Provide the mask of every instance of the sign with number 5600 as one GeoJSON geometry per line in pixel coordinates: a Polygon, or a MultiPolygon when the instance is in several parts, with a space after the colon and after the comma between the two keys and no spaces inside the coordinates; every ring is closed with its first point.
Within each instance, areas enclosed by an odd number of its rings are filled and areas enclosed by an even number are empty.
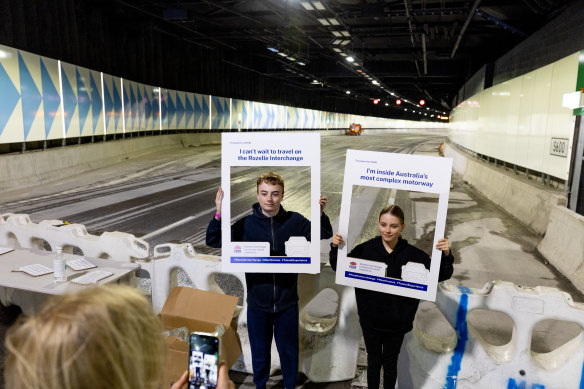
{"type": "Polygon", "coordinates": [[[550,154],[565,157],[567,157],[568,153],[568,151],[569,139],[565,138],[552,138],[551,141],[550,154]]]}

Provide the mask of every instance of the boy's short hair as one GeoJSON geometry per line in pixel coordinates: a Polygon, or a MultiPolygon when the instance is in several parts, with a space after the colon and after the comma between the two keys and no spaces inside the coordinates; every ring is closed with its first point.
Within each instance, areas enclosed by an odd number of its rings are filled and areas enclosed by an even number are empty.
{"type": "Polygon", "coordinates": [[[257,180],[257,184],[256,189],[259,194],[259,185],[264,182],[273,185],[280,185],[282,188],[282,194],[284,191],[284,181],[282,177],[277,173],[272,171],[268,171],[260,175],[258,179],[257,180]]]}

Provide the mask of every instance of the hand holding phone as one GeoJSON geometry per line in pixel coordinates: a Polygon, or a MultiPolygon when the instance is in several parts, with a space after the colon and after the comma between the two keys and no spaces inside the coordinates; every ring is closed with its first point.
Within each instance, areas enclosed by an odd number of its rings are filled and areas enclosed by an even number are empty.
{"type": "Polygon", "coordinates": [[[216,389],[217,385],[220,343],[220,339],[213,334],[201,332],[192,332],[189,338],[189,359],[188,370],[189,374],[188,385],[188,389],[216,389]]]}

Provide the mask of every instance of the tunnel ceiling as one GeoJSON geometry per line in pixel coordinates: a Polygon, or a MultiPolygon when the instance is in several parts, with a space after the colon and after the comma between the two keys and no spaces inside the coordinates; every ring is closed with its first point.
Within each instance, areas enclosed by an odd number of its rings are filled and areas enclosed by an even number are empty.
{"type": "Polygon", "coordinates": [[[460,87],[481,67],[492,62],[524,40],[565,9],[570,0],[490,0],[458,1],[434,0],[309,0],[58,0],[63,9],[56,11],[42,0],[16,2],[1,0],[5,22],[0,37],[2,43],[141,82],[170,88],[287,105],[308,106],[318,109],[403,118],[403,108],[395,105],[396,97],[416,103],[423,98],[433,110],[449,110],[460,87]],[[47,29],[68,38],[51,40],[41,27],[46,24],[47,29]],[[381,98],[381,104],[372,112],[372,98],[381,98]],[[27,28],[18,25],[17,15],[27,21],[27,28]],[[26,7],[36,2],[35,12],[26,7]]]}
{"type": "Polygon", "coordinates": [[[462,84],[482,66],[494,60],[527,38],[561,10],[567,2],[548,0],[487,0],[479,1],[411,0],[389,1],[361,0],[329,0],[311,1],[289,0],[241,0],[147,1],[126,0],[114,2],[130,23],[147,18],[158,29],[195,45],[212,49],[218,48],[238,59],[233,64],[269,76],[276,82],[280,80],[299,87],[328,88],[340,94],[350,93],[366,98],[380,98],[382,102],[395,103],[396,96],[417,102],[421,99],[440,109],[448,108],[462,84]]]}

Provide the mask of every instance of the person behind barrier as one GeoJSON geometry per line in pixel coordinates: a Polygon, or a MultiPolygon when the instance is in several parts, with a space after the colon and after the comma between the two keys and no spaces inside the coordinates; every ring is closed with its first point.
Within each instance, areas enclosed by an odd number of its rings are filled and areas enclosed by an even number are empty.
{"type": "MultiPolygon", "coordinates": [[[[396,383],[398,357],[405,334],[411,330],[419,301],[418,299],[359,288],[355,288],[356,299],[359,318],[367,353],[367,380],[369,389],[378,389],[380,385],[380,370],[383,365],[384,372],[384,388],[394,388],[396,383]]],[[[405,227],[403,210],[398,205],[391,205],[382,209],[379,215],[378,226],[380,235],[356,246],[347,256],[387,263],[387,277],[401,279],[401,267],[410,261],[421,263],[429,270],[431,261],[429,255],[410,244],[400,236],[405,227]]],[[[442,255],[439,274],[439,281],[447,280],[453,275],[453,259],[447,238],[440,238],[437,243],[436,248],[442,251],[442,255]]],[[[332,268],[336,271],[338,246],[346,243],[338,231],[333,237],[329,257],[332,268]]]]}
{"type": "MultiPolygon", "coordinates": [[[[4,372],[5,388],[49,389],[125,389],[129,388],[158,389],[162,385],[165,353],[166,348],[160,320],[155,314],[149,302],[132,287],[115,285],[90,288],[78,292],[51,298],[37,315],[17,321],[8,331],[5,340],[7,354],[4,372]]],[[[220,368],[218,389],[233,389],[234,387],[227,374],[228,368],[223,364],[220,368]]],[[[186,388],[188,374],[187,370],[171,389],[186,388]]]]}
{"type": "MultiPolygon", "coordinates": [[[[299,353],[298,320],[299,315],[297,285],[298,273],[246,273],[247,297],[247,320],[251,351],[254,382],[257,388],[265,388],[270,373],[272,336],[274,336],[280,359],[285,389],[291,389],[295,387],[298,368],[299,353]]],[[[297,212],[286,211],[281,204],[284,197],[284,181],[280,175],[270,171],[259,176],[256,185],[258,202],[252,205],[252,213],[234,223],[231,228],[232,241],[270,242],[270,256],[285,256],[285,243],[291,236],[303,236],[309,241],[311,237],[310,221],[297,212]]],[[[221,204],[224,192],[219,187],[215,201],[217,212],[207,227],[206,240],[207,245],[217,248],[221,247],[221,204]]],[[[321,228],[321,239],[329,239],[332,235],[332,227],[329,219],[324,210],[327,200],[326,196],[321,196],[319,202],[321,210],[320,224],[321,228]]]]}

